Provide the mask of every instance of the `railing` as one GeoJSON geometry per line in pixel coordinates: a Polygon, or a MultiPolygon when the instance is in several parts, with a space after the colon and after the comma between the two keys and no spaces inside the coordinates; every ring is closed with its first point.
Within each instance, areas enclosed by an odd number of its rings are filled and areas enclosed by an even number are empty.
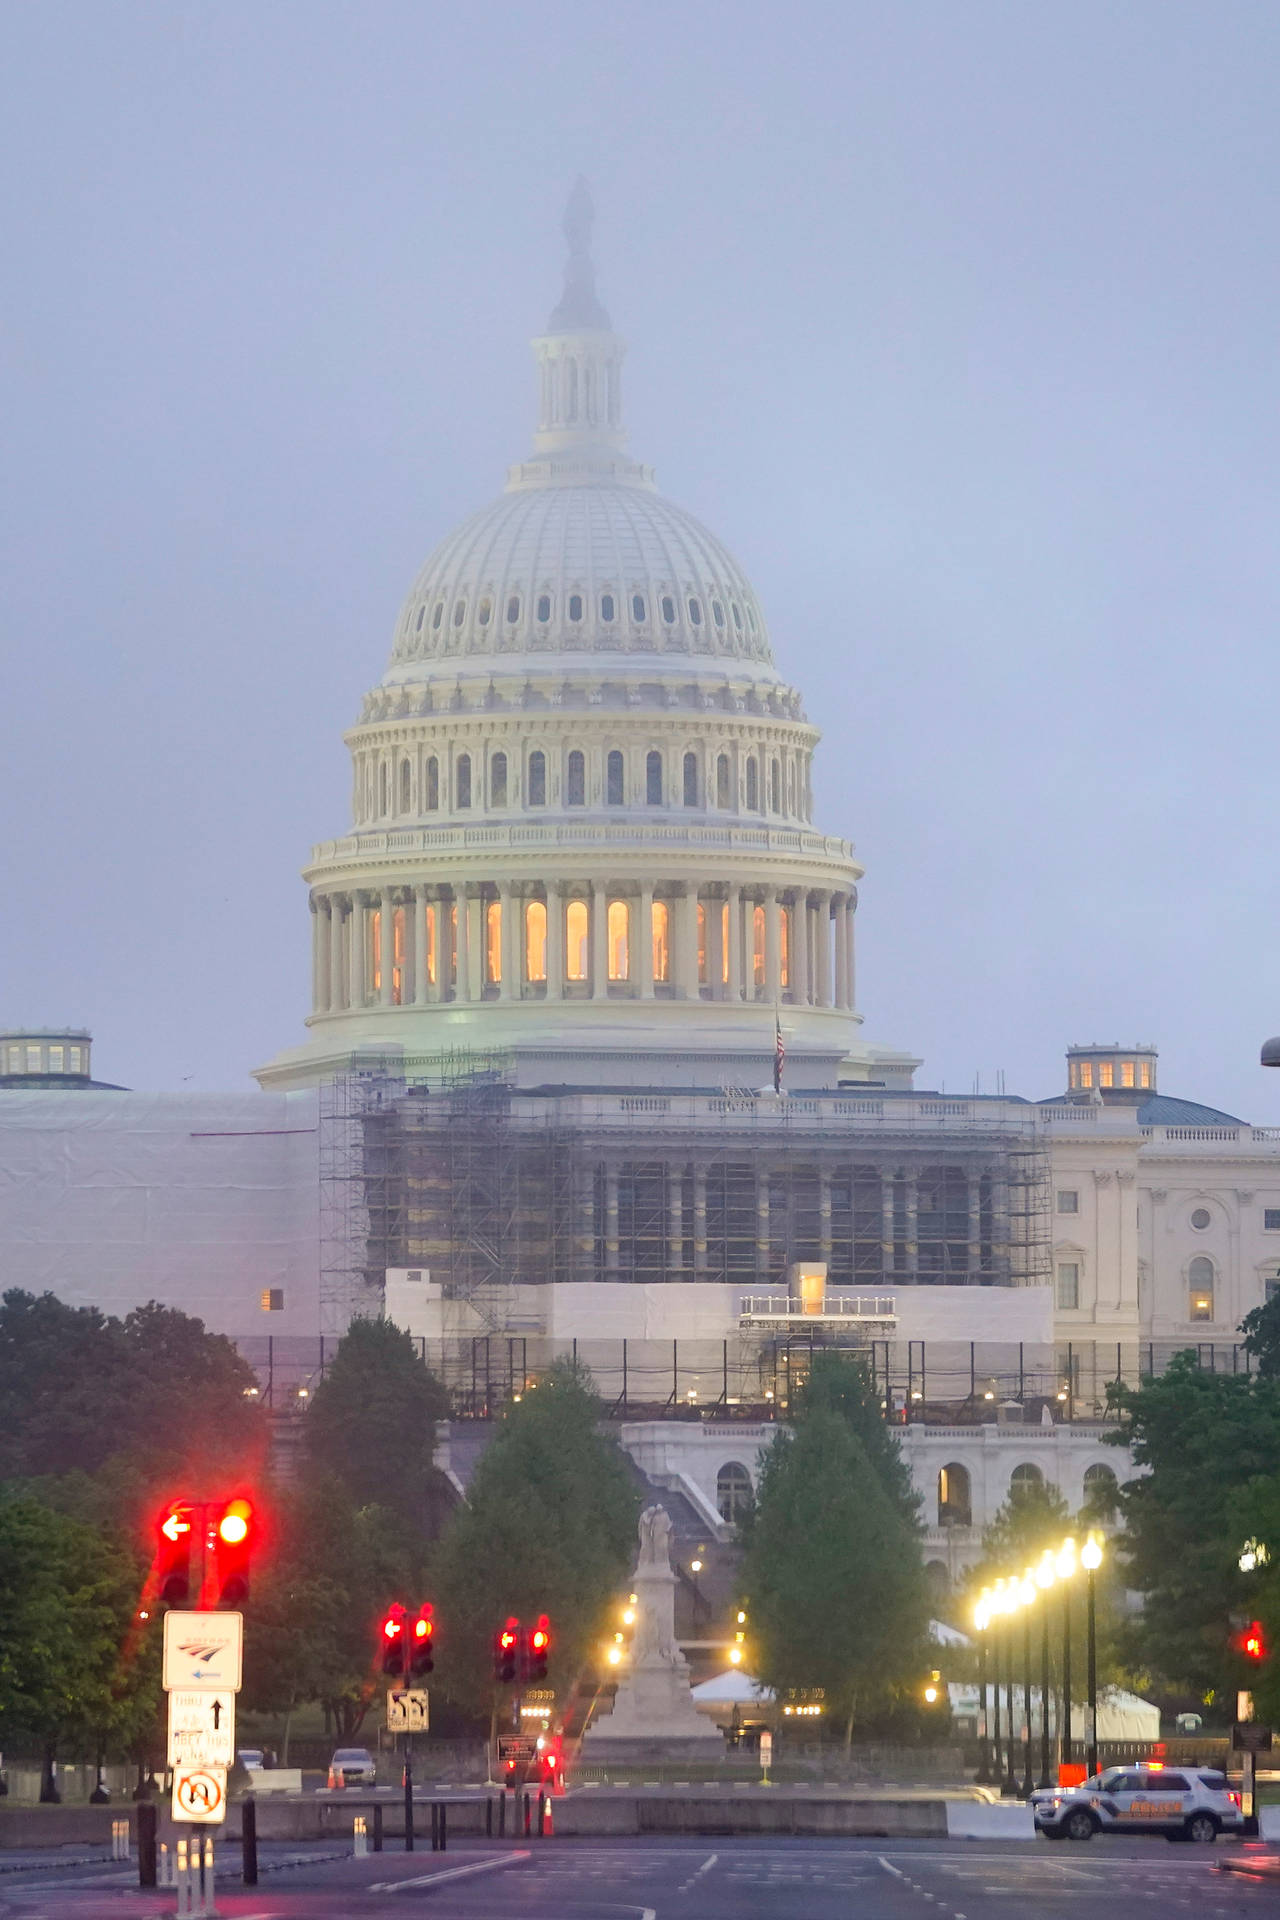
{"type": "Polygon", "coordinates": [[[816,1322],[828,1319],[896,1322],[896,1296],[871,1296],[828,1294],[818,1309],[790,1295],[743,1295],[740,1305],[739,1318],[798,1319],[816,1322]]]}
{"type": "Polygon", "coordinates": [[[1251,1131],[1254,1137],[1258,1137],[1258,1130],[1216,1127],[1166,1127],[1144,1127],[1140,1130],[1145,1138],[1159,1138],[1166,1142],[1209,1143],[1234,1143],[1240,1140],[1243,1131],[1247,1138],[1251,1131]]]}

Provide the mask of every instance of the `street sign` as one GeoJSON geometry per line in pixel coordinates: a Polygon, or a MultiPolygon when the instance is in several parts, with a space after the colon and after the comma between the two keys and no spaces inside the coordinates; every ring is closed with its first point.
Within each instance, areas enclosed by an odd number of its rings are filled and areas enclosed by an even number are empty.
{"type": "Polygon", "coordinates": [[[235,1695],[229,1690],[186,1690],[169,1692],[167,1760],[170,1767],[204,1767],[231,1768],[235,1758],[235,1695]]]}
{"type": "Polygon", "coordinates": [[[173,1773],[172,1816],[175,1821],[214,1824],[225,1821],[227,1804],[227,1769],[218,1767],[193,1767],[181,1766],[173,1773]]]}
{"type": "Polygon", "coordinates": [[[388,1731],[416,1732],[429,1730],[429,1693],[422,1689],[389,1689],[387,1695],[386,1727],[388,1731]]]}
{"type": "Polygon", "coordinates": [[[518,1763],[531,1761],[537,1752],[536,1737],[520,1736],[498,1736],[498,1750],[500,1763],[511,1761],[518,1763]]]}
{"type": "Polygon", "coordinates": [[[1271,1752],[1273,1743],[1272,1729],[1257,1722],[1238,1722],[1233,1723],[1231,1743],[1233,1750],[1246,1753],[1271,1752]]]}
{"type": "Polygon", "coordinates": [[[239,1692],[241,1685],[243,1637],[243,1615],[238,1612],[169,1610],[164,1617],[164,1646],[162,1687],[167,1691],[213,1690],[239,1692]]]}

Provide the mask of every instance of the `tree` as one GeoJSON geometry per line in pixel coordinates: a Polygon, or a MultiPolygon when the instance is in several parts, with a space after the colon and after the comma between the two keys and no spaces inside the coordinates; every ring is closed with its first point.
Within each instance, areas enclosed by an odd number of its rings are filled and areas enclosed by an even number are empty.
{"type": "Polygon", "coordinates": [[[1040,1559],[1046,1548],[1058,1549],[1074,1527],[1070,1508],[1055,1484],[1041,1480],[1016,1483],[982,1535],[982,1559],[971,1575],[971,1583],[977,1588],[998,1578],[1016,1576],[1040,1559]]]}
{"type": "Polygon", "coordinates": [[[918,1528],[921,1499],[893,1434],[886,1422],[872,1371],[864,1357],[830,1352],[815,1353],[809,1377],[799,1398],[799,1411],[826,1409],[839,1415],[860,1442],[867,1459],[904,1521],[914,1530],[918,1528]]]}
{"type": "Polygon", "coordinates": [[[1262,1378],[1273,1379],[1280,1374],[1280,1290],[1274,1297],[1248,1313],[1242,1322],[1240,1328],[1245,1349],[1258,1363],[1257,1372],[1262,1378]]]}
{"type": "Polygon", "coordinates": [[[887,1703],[895,1688],[916,1677],[924,1666],[928,1609],[918,1540],[847,1419],[828,1406],[803,1408],[792,1429],[779,1435],[761,1471],[755,1517],[742,1573],[756,1677],[779,1692],[821,1687],[849,1742],[855,1722],[887,1703]]]}
{"type": "Polygon", "coordinates": [[[356,1319],[344,1337],[312,1401],[307,1420],[307,1457],[311,1473],[340,1483],[357,1507],[380,1506],[428,1534],[435,1534],[452,1502],[447,1483],[434,1466],[437,1424],[449,1415],[448,1397],[442,1384],[431,1374],[411,1336],[387,1320],[356,1319]]]}
{"type": "Polygon", "coordinates": [[[496,1435],[476,1466],[465,1503],[456,1509],[439,1544],[436,1565],[437,1614],[440,1621],[440,1684],[450,1697],[473,1712],[488,1712],[495,1697],[491,1669],[492,1634],[509,1614],[528,1622],[545,1611],[553,1622],[553,1681],[562,1694],[572,1683],[632,1567],[639,1500],[617,1443],[600,1432],[601,1406],[583,1369],[561,1360],[503,1416],[496,1435]]]}

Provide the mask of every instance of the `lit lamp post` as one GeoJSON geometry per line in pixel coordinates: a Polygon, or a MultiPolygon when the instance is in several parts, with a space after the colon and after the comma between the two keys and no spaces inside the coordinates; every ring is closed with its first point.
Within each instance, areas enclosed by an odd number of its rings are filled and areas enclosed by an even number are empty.
{"type": "Polygon", "coordinates": [[[1000,1688],[1001,1682],[1001,1647],[999,1624],[1002,1608],[1003,1579],[998,1579],[989,1596],[989,1616],[991,1623],[991,1639],[993,1662],[993,1740],[990,1784],[998,1784],[1002,1775],[1002,1740],[1000,1688]]]}
{"type": "Polygon", "coordinates": [[[1050,1693],[1049,1592],[1057,1578],[1057,1561],[1051,1550],[1046,1550],[1037,1566],[1035,1573],[1036,1584],[1042,1595],[1041,1624],[1041,1671],[1040,1704],[1041,1729],[1040,1746],[1040,1788],[1051,1786],[1050,1771],[1049,1701],[1050,1693]]]}
{"type": "Polygon", "coordinates": [[[973,1617],[978,1638],[978,1767],[976,1778],[978,1784],[990,1784],[992,1777],[989,1761],[987,1679],[987,1629],[990,1621],[989,1602],[989,1590],[984,1587],[975,1606],[973,1617]]]}
{"type": "Polygon", "coordinates": [[[1001,1797],[1017,1798],[1019,1789],[1014,1767],[1015,1743],[1013,1698],[1014,1694],[1015,1630],[1012,1624],[1012,1617],[1021,1602],[1021,1589],[1016,1579],[1005,1582],[1002,1597],[1002,1611],[1009,1620],[1006,1638],[1007,1669],[1006,1674],[1006,1712],[1007,1716],[1006,1751],[1006,1767],[1001,1786],[1001,1797]]]}
{"type": "Polygon", "coordinates": [[[1071,1606],[1072,1584],[1077,1568],[1075,1540],[1069,1536],[1063,1543],[1056,1558],[1056,1572],[1062,1584],[1063,1602],[1063,1661],[1062,1684],[1063,1715],[1060,1759],[1065,1765],[1072,1762],[1072,1683],[1071,1660],[1071,1606]]]}
{"type": "Polygon", "coordinates": [[[1034,1789],[1032,1774],[1032,1607],[1036,1596],[1035,1569],[1027,1569],[1021,1584],[1021,1594],[1023,1613],[1023,1696],[1024,1730],[1023,1775],[1019,1796],[1027,1801],[1034,1789]]]}
{"type": "Polygon", "coordinates": [[[1098,1773],[1096,1638],[1096,1571],[1101,1564],[1103,1555],[1101,1541],[1091,1532],[1082,1549],[1080,1559],[1087,1573],[1087,1670],[1089,1729],[1089,1744],[1087,1752],[1087,1775],[1091,1778],[1098,1773]]]}

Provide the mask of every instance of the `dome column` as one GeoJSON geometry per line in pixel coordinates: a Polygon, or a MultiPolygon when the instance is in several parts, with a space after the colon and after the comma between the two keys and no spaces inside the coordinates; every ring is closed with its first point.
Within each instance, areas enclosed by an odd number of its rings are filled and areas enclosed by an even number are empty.
{"type": "Polygon", "coordinates": [[[426,1005],[431,997],[428,962],[429,950],[428,934],[429,888],[424,884],[416,884],[413,888],[412,992],[411,997],[415,1005],[426,1005]]]}
{"type": "Polygon", "coordinates": [[[697,890],[695,884],[687,883],[676,889],[673,901],[675,929],[673,976],[677,997],[688,1000],[699,998],[697,951],[697,890]]]}
{"type": "Polygon", "coordinates": [[[807,892],[801,891],[794,896],[792,932],[792,998],[797,1005],[807,1005],[810,999],[808,922],[809,912],[807,892]]]}
{"type": "Polygon", "coordinates": [[[653,889],[651,881],[641,885],[639,900],[639,921],[633,944],[633,977],[638,977],[638,994],[641,999],[650,1000],[654,998],[653,932],[653,889]]]}
{"type": "Polygon", "coordinates": [[[454,889],[456,920],[454,975],[454,994],[457,1001],[467,1002],[472,999],[471,974],[470,905],[465,884],[454,889]]]}
{"type": "Polygon", "coordinates": [[[341,895],[330,895],[329,900],[329,926],[330,948],[329,973],[329,1010],[335,1013],[341,1011],[344,1005],[344,982],[345,902],[341,895]]]}
{"type": "Polygon", "coordinates": [[[546,996],[549,1001],[563,999],[565,972],[565,904],[561,884],[557,881],[548,880],[546,884],[547,934],[546,996]]]}
{"type": "Polygon", "coordinates": [[[312,916],[313,1012],[322,1012],[328,1008],[330,997],[328,974],[329,960],[329,914],[328,901],[313,891],[310,896],[310,907],[312,916]]]}
{"type": "Polygon", "coordinates": [[[856,1005],[855,955],[854,936],[854,918],[856,907],[856,895],[852,892],[846,896],[844,914],[844,933],[846,952],[846,977],[847,997],[846,1004],[851,1011],[856,1005]]]}
{"type": "Polygon", "coordinates": [[[835,979],[835,1004],[842,1009],[851,1005],[851,985],[849,977],[849,965],[850,957],[847,933],[848,923],[847,914],[848,896],[841,894],[834,897],[835,979]]]}
{"type": "Polygon", "coordinates": [[[601,882],[593,881],[591,909],[591,999],[596,1000],[607,999],[608,990],[607,890],[601,882]]]}
{"type": "Polygon", "coordinates": [[[358,1011],[365,1005],[367,986],[367,935],[366,896],[358,891],[352,894],[349,921],[349,970],[350,984],[349,1005],[358,1011]]]}
{"type": "Polygon", "coordinates": [[[815,1004],[822,1008],[831,1005],[831,932],[830,923],[831,895],[823,889],[816,894],[815,1004]]]}
{"type": "Polygon", "coordinates": [[[379,1001],[384,1008],[394,1006],[394,965],[395,889],[385,886],[380,894],[379,923],[380,942],[379,971],[380,976],[379,1001]]]}
{"type": "Polygon", "coordinates": [[[500,882],[498,888],[500,923],[499,969],[498,996],[501,1001],[520,997],[523,969],[520,962],[521,943],[516,941],[516,925],[521,902],[519,894],[509,883],[500,882]]]}
{"type": "Polygon", "coordinates": [[[731,1000],[740,1001],[743,997],[743,900],[740,885],[730,885],[728,897],[728,922],[729,940],[728,963],[728,993],[731,1000]]]}
{"type": "Polygon", "coordinates": [[[781,910],[776,888],[766,887],[763,894],[765,917],[765,968],[767,997],[772,1004],[777,1004],[781,994],[781,969],[779,916],[781,910]]]}

